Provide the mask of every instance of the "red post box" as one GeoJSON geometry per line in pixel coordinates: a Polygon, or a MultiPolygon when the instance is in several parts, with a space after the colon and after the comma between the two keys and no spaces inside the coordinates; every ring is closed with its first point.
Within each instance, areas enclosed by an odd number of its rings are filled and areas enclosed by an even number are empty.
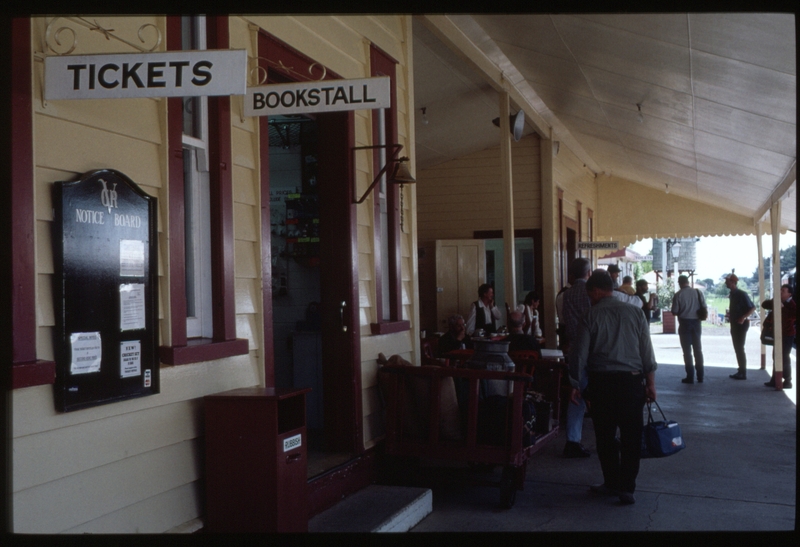
{"type": "Polygon", "coordinates": [[[211,532],[308,532],[306,406],[305,395],[310,389],[283,389],[251,387],[237,389],[204,397],[205,431],[205,453],[206,531],[211,532]]]}

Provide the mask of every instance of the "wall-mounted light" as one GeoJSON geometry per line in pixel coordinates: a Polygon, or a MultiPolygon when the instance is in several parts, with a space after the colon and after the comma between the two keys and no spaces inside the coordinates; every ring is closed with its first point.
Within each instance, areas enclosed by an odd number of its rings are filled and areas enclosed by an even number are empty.
{"type": "Polygon", "coordinates": [[[386,148],[390,148],[394,149],[390,157],[384,165],[366,191],[360,199],[356,200],[356,194],[355,181],[353,188],[353,203],[361,204],[380,181],[382,176],[388,172],[387,183],[392,184],[404,184],[415,183],[416,179],[411,175],[406,163],[410,159],[407,157],[396,158],[403,146],[399,144],[388,144],[384,145],[375,145],[356,147],[352,148],[354,155],[356,150],[386,148]]]}
{"type": "Polygon", "coordinates": [[[558,155],[560,147],[560,142],[558,141],[554,141],[553,144],[553,156],[555,157],[558,155]]]}
{"type": "Polygon", "coordinates": [[[668,194],[670,193],[669,185],[667,184],[666,183],[665,193],[668,194]]]}
{"type": "Polygon", "coordinates": [[[426,111],[427,109],[426,107],[422,107],[421,109],[422,115],[422,124],[424,125],[428,125],[429,123],[429,121],[426,115],[426,111]]]}
{"type": "Polygon", "coordinates": [[[643,106],[639,103],[637,103],[636,106],[637,106],[638,112],[637,118],[639,122],[639,123],[643,123],[644,119],[641,106],[643,106]]]}

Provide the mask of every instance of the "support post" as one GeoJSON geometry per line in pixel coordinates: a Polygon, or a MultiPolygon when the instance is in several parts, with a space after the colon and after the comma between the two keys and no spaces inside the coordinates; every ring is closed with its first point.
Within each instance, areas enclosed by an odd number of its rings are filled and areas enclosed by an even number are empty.
{"type": "Polygon", "coordinates": [[[556,320],[556,296],[560,288],[557,282],[557,263],[558,243],[556,225],[556,192],[553,174],[553,135],[551,130],[549,139],[540,139],[541,197],[542,238],[543,286],[544,294],[541,296],[546,313],[542,314],[544,321],[544,331],[546,342],[546,347],[553,349],[557,347],[556,320]]]}
{"type": "Polygon", "coordinates": [[[513,310],[517,305],[515,275],[515,248],[514,225],[514,210],[511,153],[510,108],[509,96],[507,92],[501,92],[499,97],[500,117],[500,162],[501,182],[503,193],[505,219],[503,232],[504,260],[505,277],[504,275],[506,304],[513,310]]]}
{"type": "Polygon", "coordinates": [[[774,344],[774,364],[775,368],[773,376],[775,383],[775,390],[783,390],[782,329],[782,313],[780,297],[781,274],[780,269],[780,249],[779,249],[780,237],[781,200],[779,200],[774,203],[770,209],[771,232],[772,242],[772,257],[773,311],[775,329],[774,344]]]}
{"type": "MultiPolygon", "coordinates": [[[[762,233],[761,223],[756,224],[757,249],[758,257],[758,280],[759,302],[763,302],[765,299],[765,290],[763,252],[762,233]]],[[[763,371],[766,367],[766,346],[762,343],[760,346],[760,367],[763,371]]],[[[765,311],[761,307],[759,313],[761,326],[763,325],[765,317],[765,311]]]]}

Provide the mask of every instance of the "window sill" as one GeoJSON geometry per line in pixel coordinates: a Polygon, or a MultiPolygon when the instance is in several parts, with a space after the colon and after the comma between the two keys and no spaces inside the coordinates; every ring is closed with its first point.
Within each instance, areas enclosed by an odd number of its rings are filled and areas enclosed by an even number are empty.
{"type": "Polygon", "coordinates": [[[372,323],[370,324],[372,335],[396,333],[411,330],[410,321],[404,320],[400,321],[393,321],[377,323],[372,323]]]}
{"type": "Polygon", "coordinates": [[[249,344],[247,339],[237,339],[226,341],[216,341],[207,338],[189,339],[186,346],[160,346],[159,353],[161,362],[170,365],[181,365],[213,360],[240,355],[246,355],[249,351],[249,344]]]}
{"type": "Polygon", "coordinates": [[[48,361],[38,360],[33,362],[19,363],[14,364],[12,368],[12,389],[16,389],[41,385],[55,384],[55,361],[48,361]]]}

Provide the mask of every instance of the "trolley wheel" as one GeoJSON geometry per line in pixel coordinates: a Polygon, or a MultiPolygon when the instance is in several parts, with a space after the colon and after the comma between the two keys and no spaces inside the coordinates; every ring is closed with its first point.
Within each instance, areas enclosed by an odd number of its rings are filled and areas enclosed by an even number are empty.
{"type": "Polygon", "coordinates": [[[516,469],[512,466],[504,466],[502,476],[500,482],[500,504],[503,509],[508,509],[512,508],[516,500],[517,487],[516,480],[516,469]]]}

